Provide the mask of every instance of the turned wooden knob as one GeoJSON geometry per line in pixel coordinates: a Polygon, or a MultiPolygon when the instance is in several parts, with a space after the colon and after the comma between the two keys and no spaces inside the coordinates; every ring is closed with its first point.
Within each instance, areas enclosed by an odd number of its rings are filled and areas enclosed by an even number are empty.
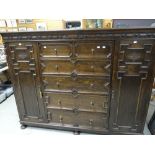
{"type": "Polygon", "coordinates": [[[59,119],[62,124],[63,119],[62,115],[61,117],[60,115],[59,119]]]}
{"type": "Polygon", "coordinates": [[[59,66],[57,65],[55,65],[55,66],[55,67],[57,71],[59,66]]]}
{"type": "Polygon", "coordinates": [[[58,104],[61,105],[61,100],[58,100],[58,104]]]}
{"type": "Polygon", "coordinates": [[[57,87],[60,87],[60,83],[58,82],[56,83],[57,87]]]}
{"type": "Polygon", "coordinates": [[[94,66],[92,65],[91,64],[91,69],[95,70],[94,69],[94,66]]]}
{"type": "Polygon", "coordinates": [[[94,55],[94,53],[95,49],[91,49],[92,55],[94,55]]]}
{"type": "Polygon", "coordinates": [[[94,106],[94,102],[92,101],[89,103],[93,106],[94,106]]]}
{"type": "Polygon", "coordinates": [[[90,87],[94,87],[94,84],[92,83],[91,82],[90,87]]]}
{"type": "Polygon", "coordinates": [[[57,54],[57,49],[54,49],[56,56],[57,54]]]}
{"type": "Polygon", "coordinates": [[[92,127],[93,123],[93,119],[90,119],[89,122],[89,123],[92,127]]]}

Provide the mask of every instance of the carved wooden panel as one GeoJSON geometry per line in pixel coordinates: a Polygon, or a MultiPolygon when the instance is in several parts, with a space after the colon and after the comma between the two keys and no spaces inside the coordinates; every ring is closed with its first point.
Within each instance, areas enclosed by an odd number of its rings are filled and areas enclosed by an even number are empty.
{"type": "Polygon", "coordinates": [[[22,120],[37,121],[42,121],[43,117],[41,110],[39,98],[38,93],[37,78],[36,63],[33,45],[30,43],[10,43],[7,48],[10,49],[10,59],[12,64],[12,68],[14,73],[15,84],[17,89],[16,92],[18,92],[17,95],[21,97],[20,98],[19,102],[16,103],[20,105],[20,111],[22,111],[22,120]]]}
{"type": "Polygon", "coordinates": [[[116,86],[114,92],[114,101],[116,105],[112,108],[115,108],[113,124],[113,130],[117,131],[136,132],[142,132],[143,130],[144,129],[140,128],[142,126],[142,122],[139,118],[141,112],[140,110],[144,101],[144,99],[147,99],[147,96],[145,97],[144,91],[147,91],[145,87],[147,79],[149,81],[148,73],[150,69],[152,61],[151,59],[152,51],[152,41],[138,40],[122,40],[120,44],[120,47],[118,55],[118,59],[116,68],[117,72],[116,71],[115,78],[116,78],[114,82],[116,82],[114,85],[116,86]]]}

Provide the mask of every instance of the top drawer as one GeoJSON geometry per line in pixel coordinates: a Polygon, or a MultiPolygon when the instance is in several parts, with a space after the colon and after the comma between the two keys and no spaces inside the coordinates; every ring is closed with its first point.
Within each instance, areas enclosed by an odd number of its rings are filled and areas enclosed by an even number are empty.
{"type": "Polygon", "coordinates": [[[72,53],[72,44],[68,43],[41,43],[40,46],[41,51],[41,55],[44,57],[69,57],[72,53]]]}
{"type": "Polygon", "coordinates": [[[88,58],[86,57],[92,58],[107,59],[111,57],[112,49],[112,43],[107,41],[102,41],[100,42],[80,42],[75,44],[76,49],[76,53],[75,55],[80,58],[88,58]]]}
{"type": "Polygon", "coordinates": [[[80,58],[78,59],[82,58],[91,59],[97,58],[95,59],[109,59],[111,58],[112,48],[112,42],[108,41],[82,41],[84,42],[66,43],[53,43],[55,42],[47,43],[45,42],[40,44],[40,53],[42,57],[61,58],[80,58]]]}

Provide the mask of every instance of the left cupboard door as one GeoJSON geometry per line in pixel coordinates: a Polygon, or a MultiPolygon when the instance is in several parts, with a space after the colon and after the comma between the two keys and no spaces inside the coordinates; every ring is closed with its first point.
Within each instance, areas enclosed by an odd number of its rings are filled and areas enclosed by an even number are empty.
{"type": "Polygon", "coordinates": [[[44,106],[42,101],[42,97],[40,88],[41,88],[40,84],[39,71],[37,57],[38,48],[37,47],[37,43],[20,42],[16,42],[14,43],[5,43],[6,50],[9,69],[13,84],[14,88],[16,102],[18,110],[21,123],[26,121],[27,122],[46,122],[46,114],[44,106]]]}

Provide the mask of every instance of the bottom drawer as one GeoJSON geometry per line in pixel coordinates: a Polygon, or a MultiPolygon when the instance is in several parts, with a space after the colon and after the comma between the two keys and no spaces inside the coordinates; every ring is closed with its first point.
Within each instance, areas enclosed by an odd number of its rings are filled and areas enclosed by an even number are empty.
{"type": "Polygon", "coordinates": [[[107,115],[103,113],[87,112],[75,111],[65,110],[59,109],[61,110],[53,109],[48,109],[49,118],[50,123],[57,123],[62,126],[65,125],[70,125],[74,127],[80,128],[81,127],[91,128],[95,130],[95,129],[99,129],[108,128],[107,115]]]}

